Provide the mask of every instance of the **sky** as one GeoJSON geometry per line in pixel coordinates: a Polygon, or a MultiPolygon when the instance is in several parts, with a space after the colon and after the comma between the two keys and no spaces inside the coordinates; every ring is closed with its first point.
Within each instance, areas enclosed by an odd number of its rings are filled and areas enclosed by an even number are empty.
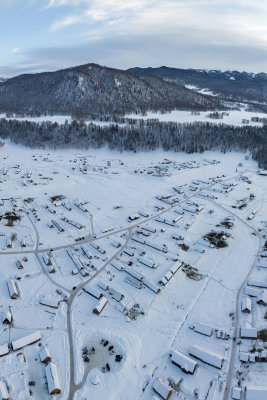
{"type": "Polygon", "coordinates": [[[122,69],[133,67],[158,67],[163,65],[180,68],[194,68],[249,71],[254,72],[267,72],[267,0],[262,0],[0,0],[0,76],[12,76],[24,73],[32,73],[44,71],[50,71],[91,62],[122,69]]]}

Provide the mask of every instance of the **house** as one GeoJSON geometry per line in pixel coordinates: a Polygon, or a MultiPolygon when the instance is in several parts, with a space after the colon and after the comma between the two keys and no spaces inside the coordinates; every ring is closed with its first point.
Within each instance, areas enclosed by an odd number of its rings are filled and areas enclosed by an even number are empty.
{"type": "Polygon", "coordinates": [[[133,277],[139,281],[142,281],[144,277],[143,275],[138,272],[134,269],[126,265],[124,268],[125,272],[126,272],[133,277]]]}
{"type": "Polygon", "coordinates": [[[91,242],[90,245],[95,249],[102,254],[105,254],[106,252],[105,250],[100,247],[100,246],[93,242],[91,242]]]}
{"type": "Polygon", "coordinates": [[[258,297],[260,294],[262,290],[261,289],[248,286],[247,285],[244,291],[245,294],[250,296],[253,297],[258,297]]]}
{"type": "Polygon", "coordinates": [[[108,301],[106,297],[102,296],[98,302],[96,306],[93,311],[95,314],[99,315],[102,311],[106,305],[108,301]]]}
{"type": "Polygon", "coordinates": [[[8,400],[9,398],[8,390],[6,385],[4,381],[0,380],[0,400],[8,400]]]}
{"type": "Polygon", "coordinates": [[[145,243],[146,245],[163,252],[166,253],[168,252],[168,249],[166,245],[164,244],[160,245],[162,244],[157,244],[149,240],[146,240],[145,243]]]}
{"type": "Polygon", "coordinates": [[[156,233],[156,229],[148,226],[144,226],[146,227],[142,227],[142,229],[150,233],[156,233]]]}
{"type": "Polygon", "coordinates": [[[156,268],[156,266],[154,262],[154,261],[149,260],[141,256],[138,259],[139,262],[146,266],[150,268],[156,268]]]}
{"type": "Polygon", "coordinates": [[[193,330],[198,333],[202,334],[206,336],[211,336],[213,332],[213,329],[210,327],[206,325],[200,323],[196,323],[193,327],[193,330]]]}
{"type": "Polygon", "coordinates": [[[153,385],[153,389],[162,399],[167,400],[169,399],[172,393],[172,390],[166,385],[161,382],[162,381],[156,380],[153,385]]]}
{"type": "Polygon", "coordinates": [[[214,353],[209,351],[209,350],[195,346],[191,346],[190,349],[189,353],[196,358],[206,363],[219,369],[221,369],[223,364],[223,358],[214,353]]]}
{"type": "Polygon", "coordinates": [[[252,304],[251,299],[251,298],[247,296],[243,298],[242,301],[241,305],[241,309],[243,313],[251,313],[252,304]]]}
{"type": "Polygon", "coordinates": [[[57,228],[59,232],[64,232],[64,229],[61,224],[60,224],[55,220],[53,220],[51,221],[53,225],[57,228]]]}
{"type": "Polygon", "coordinates": [[[250,286],[254,286],[255,287],[267,289],[267,282],[252,281],[248,281],[248,285],[250,286]]]}
{"type": "Polygon", "coordinates": [[[17,285],[17,284],[14,280],[10,279],[7,282],[8,289],[9,293],[11,299],[17,299],[19,296],[17,285]]]}
{"type": "Polygon", "coordinates": [[[17,260],[16,263],[17,268],[19,269],[23,269],[23,263],[22,265],[21,261],[17,260]]]}
{"type": "Polygon", "coordinates": [[[232,399],[236,400],[240,400],[241,398],[241,388],[237,387],[234,387],[232,390],[232,399]]]}
{"type": "Polygon", "coordinates": [[[40,359],[42,363],[47,363],[51,361],[51,355],[49,350],[46,346],[44,347],[43,348],[39,354],[40,359]]]}
{"type": "Polygon", "coordinates": [[[123,265],[118,262],[119,261],[113,260],[110,264],[119,271],[123,271],[124,268],[123,265]]]}
{"type": "Polygon", "coordinates": [[[7,343],[5,344],[0,346],[0,357],[1,357],[9,353],[9,347],[7,343]]]}
{"type": "Polygon", "coordinates": [[[42,298],[39,300],[39,304],[56,309],[58,309],[59,303],[59,302],[58,298],[54,297],[52,298],[42,298]]]}
{"type": "Polygon", "coordinates": [[[142,283],[155,293],[158,294],[160,292],[160,288],[156,285],[146,278],[143,278],[142,283]]]}
{"type": "Polygon", "coordinates": [[[53,395],[62,393],[61,392],[61,388],[60,381],[56,365],[52,362],[50,362],[45,368],[46,375],[48,387],[49,394],[53,395]]]}
{"type": "Polygon", "coordinates": [[[134,214],[136,215],[129,216],[128,219],[130,222],[133,221],[134,221],[140,218],[138,214],[134,214]]]}
{"type": "Polygon", "coordinates": [[[256,359],[256,356],[254,352],[253,354],[251,353],[241,351],[239,357],[240,361],[244,362],[248,362],[255,363],[256,359]]]}
{"type": "Polygon", "coordinates": [[[120,302],[125,296],[123,294],[112,288],[110,288],[109,293],[112,297],[112,298],[118,302],[120,302]]]}
{"type": "Polygon", "coordinates": [[[15,351],[20,349],[26,346],[37,342],[40,340],[41,340],[41,333],[38,331],[37,331],[33,333],[25,336],[19,339],[12,341],[12,349],[15,351]]]}
{"type": "Polygon", "coordinates": [[[173,350],[172,349],[170,355],[172,363],[179,367],[186,373],[188,373],[193,374],[196,368],[197,364],[193,359],[177,351],[173,350]]]}
{"type": "Polygon", "coordinates": [[[245,326],[241,327],[240,332],[240,334],[241,338],[250,339],[257,339],[257,333],[258,335],[257,328],[252,327],[247,323],[245,326]]]}
{"type": "Polygon", "coordinates": [[[261,305],[266,306],[267,304],[267,291],[265,290],[263,290],[261,294],[258,295],[257,299],[257,303],[261,305]]]}
{"type": "Polygon", "coordinates": [[[82,289],[84,290],[84,291],[97,299],[99,299],[104,295],[96,289],[92,287],[87,287],[82,289]]]}
{"type": "Polygon", "coordinates": [[[246,386],[246,390],[245,391],[246,395],[245,399],[248,400],[266,400],[267,398],[267,386],[246,386]]]}
{"type": "Polygon", "coordinates": [[[12,322],[12,315],[10,311],[8,311],[4,314],[3,318],[2,322],[4,323],[2,324],[10,325],[12,322]]]}
{"type": "Polygon", "coordinates": [[[105,291],[109,290],[109,286],[105,283],[101,281],[100,282],[99,280],[98,285],[100,288],[101,289],[105,291]]]}

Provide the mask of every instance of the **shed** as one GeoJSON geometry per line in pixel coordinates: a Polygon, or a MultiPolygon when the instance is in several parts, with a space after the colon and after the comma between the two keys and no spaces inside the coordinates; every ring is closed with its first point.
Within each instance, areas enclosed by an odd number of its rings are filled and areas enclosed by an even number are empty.
{"type": "Polygon", "coordinates": [[[51,361],[51,354],[48,348],[45,345],[41,351],[39,355],[40,359],[42,363],[47,363],[51,361]]]}
{"type": "Polygon", "coordinates": [[[0,380],[0,400],[8,400],[9,398],[8,390],[6,385],[4,381],[0,380]]]}
{"type": "Polygon", "coordinates": [[[45,367],[45,369],[48,387],[49,394],[51,394],[52,395],[61,393],[61,387],[58,373],[56,365],[52,362],[45,367]]]}
{"type": "Polygon", "coordinates": [[[171,359],[173,364],[174,364],[181,368],[184,372],[188,373],[193,374],[197,365],[197,362],[196,362],[191,358],[177,351],[173,350],[172,350],[170,354],[171,359]]]}
{"type": "Polygon", "coordinates": [[[267,398],[267,386],[246,386],[246,400],[266,400],[267,398]]]}
{"type": "Polygon", "coordinates": [[[251,299],[251,298],[247,296],[243,298],[242,301],[241,305],[241,309],[243,313],[251,313],[252,304],[251,299]]]}
{"type": "Polygon", "coordinates": [[[153,385],[153,389],[162,399],[167,400],[169,399],[172,393],[172,391],[169,387],[158,380],[156,380],[153,385]]]}

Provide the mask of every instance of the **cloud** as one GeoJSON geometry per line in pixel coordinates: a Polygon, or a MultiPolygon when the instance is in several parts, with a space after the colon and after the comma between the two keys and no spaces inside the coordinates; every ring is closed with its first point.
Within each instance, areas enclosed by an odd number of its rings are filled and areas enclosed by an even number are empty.
{"type": "Polygon", "coordinates": [[[18,47],[16,47],[14,48],[10,51],[14,54],[18,53],[20,50],[20,48],[18,47]]]}
{"type": "Polygon", "coordinates": [[[266,23],[267,3],[259,0],[250,1],[246,0],[106,0],[45,0],[26,0],[32,4],[44,7],[41,12],[42,20],[46,22],[46,29],[42,46],[34,36],[31,45],[19,51],[21,65],[5,66],[19,72],[30,71],[51,70],[83,63],[94,62],[120,68],[127,68],[133,66],[158,66],[163,64],[178,67],[237,69],[249,69],[255,72],[266,69],[267,49],[267,27],[266,23]]]}

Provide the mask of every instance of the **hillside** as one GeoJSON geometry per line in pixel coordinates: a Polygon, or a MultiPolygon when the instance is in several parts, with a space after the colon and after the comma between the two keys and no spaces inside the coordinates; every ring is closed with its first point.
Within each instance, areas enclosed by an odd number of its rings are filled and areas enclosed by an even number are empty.
{"type": "Polygon", "coordinates": [[[175,108],[182,109],[195,109],[199,110],[212,109],[218,107],[218,100],[211,97],[202,95],[188,89],[176,82],[167,82],[159,78],[151,77],[139,77],[129,72],[100,66],[95,64],[89,64],[52,72],[48,72],[36,74],[20,75],[0,84],[0,112],[6,112],[52,114],[61,113],[81,116],[91,114],[124,114],[130,112],[144,112],[150,110],[171,110],[175,108]]]}
{"type": "Polygon", "coordinates": [[[158,68],[132,68],[127,70],[137,76],[143,77],[152,76],[169,81],[176,82],[183,85],[191,85],[201,89],[208,89],[223,98],[225,98],[240,101],[255,101],[261,103],[267,102],[267,73],[261,73],[255,74],[253,73],[234,71],[206,70],[170,68],[163,66],[158,68]]]}

